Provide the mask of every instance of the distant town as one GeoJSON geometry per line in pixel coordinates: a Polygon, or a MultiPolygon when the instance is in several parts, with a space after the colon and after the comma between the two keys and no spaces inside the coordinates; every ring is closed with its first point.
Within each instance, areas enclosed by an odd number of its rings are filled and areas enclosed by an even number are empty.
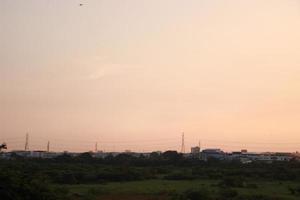
{"type": "MultiPolygon", "coordinates": [[[[186,158],[197,159],[205,161],[211,159],[227,161],[238,161],[245,164],[253,162],[265,162],[269,163],[276,162],[287,162],[293,160],[300,161],[300,153],[296,152],[292,153],[280,152],[259,152],[261,153],[253,152],[249,152],[245,149],[241,150],[242,151],[225,152],[221,149],[205,149],[201,150],[200,146],[191,147],[191,151],[187,153],[183,152],[178,152],[175,150],[168,150],[170,151],[182,154],[182,156],[186,158]]],[[[54,152],[50,151],[32,150],[16,150],[8,151],[6,144],[2,144],[0,150],[0,158],[5,159],[13,159],[17,157],[28,158],[34,158],[49,159],[54,158],[65,155],[72,157],[80,156],[83,153],[63,151],[64,152],[54,152]]],[[[161,154],[164,152],[158,151],[144,153],[138,152],[134,152],[127,150],[123,152],[114,152],[94,151],[84,152],[89,154],[95,158],[105,158],[109,156],[113,156],[114,157],[121,154],[126,154],[130,155],[134,157],[149,157],[153,154],[161,154]]]]}

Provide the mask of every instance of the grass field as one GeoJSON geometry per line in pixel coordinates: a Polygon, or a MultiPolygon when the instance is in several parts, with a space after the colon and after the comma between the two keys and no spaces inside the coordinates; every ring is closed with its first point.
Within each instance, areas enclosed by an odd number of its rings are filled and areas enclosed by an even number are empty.
{"type": "MultiPolygon", "coordinates": [[[[81,185],[71,185],[65,186],[70,190],[71,194],[78,197],[85,196],[97,196],[102,199],[117,199],[121,197],[124,199],[167,199],[174,194],[178,194],[182,193],[187,190],[191,189],[206,188],[214,194],[218,193],[221,188],[217,185],[218,181],[210,180],[177,181],[159,180],[146,180],[144,181],[122,182],[113,182],[105,184],[81,185]]],[[[278,182],[254,181],[250,183],[257,185],[257,188],[232,188],[240,194],[249,195],[257,194],[258,195],[264,195],[280,199],[295,200],[300,198],[295,196],[292,196],[289,190],[289,187],[293,187],[298,184],[295,182],[278,182]]]]}
{"type": "Polygon", "coordinates": [[[33,194],[29,199],[62,200],[112,200],[116,199],[165,200],[296,200],[300,200],[300,162],[274,163],[271,164],[258,162],[246,165],[236,162],[223,162],[214,160],[205,162],[191,159],[178,158],[177,160],[172,157],[168,159],[164,157],[158,160],[152,159],[128,157],[128,155],[124,155],[119,157],[112,157],[106,160],[97,160],[90,157],[86,158],[84,153],[83,158],[60,158],[56,160],[2,160],[0,163],[0,184],[6,190],[0,190],[5,195],[16,195],[22,199],[24,195],[33,194]]]}

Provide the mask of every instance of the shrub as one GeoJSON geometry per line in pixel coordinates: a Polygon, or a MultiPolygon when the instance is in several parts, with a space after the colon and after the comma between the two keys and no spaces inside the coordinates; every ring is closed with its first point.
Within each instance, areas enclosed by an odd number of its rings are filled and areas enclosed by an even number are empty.
{"type": "Polygon", "coordinates": [[[223,179],[219,184],[219,186],[224,187],[245,187],[245,185],[246,185],[244,180],[242,179],[244,178],[238,177],[227,177],[223,179]]]}
{"type": "Polygon", "coordinates": [[[52,200],[67,199],[68,190],[63,189],[59,189],[51,188],[47,182],[43,180],[43,177],[36,177],[32,178],[28,177],[24,174],[20,174],[14,173],[6,172],[0,175],[0,195],[1,199],[10,200],[52,200]]]}
{"type": "Polygon", "coordinates": [[[288,188],[291,194],[296,196],[300,196],[300,186],[296,186],[298,187],[290,187],[288,188]]]}
{"type": "Polygon", "coordinates": [[[276,197],[264,195],[243,195],[245,196],[240,196],[237,198],[235,199],[238,200],[285,200],[285,198],[280,197],[276,197]]]}
{"type": "Polygon", "coordinates": [[[211,196],[210,192],[206,189],[204,188],[200,188],[202,189],[194,189],[188,190],[185,192],[184,193],[181,198],[183,200],[208,200],[212,199],[211,196]]]}
{"type": "Polygon", "coordinates": [[[227,200],[231,199],[230,200],[238,196],[238,192],[236,190],[230,189],[221,189],[219,192],[219,196],[220,198],[218,199],[222,200],[226,200],[229,199],[227,200]]]}

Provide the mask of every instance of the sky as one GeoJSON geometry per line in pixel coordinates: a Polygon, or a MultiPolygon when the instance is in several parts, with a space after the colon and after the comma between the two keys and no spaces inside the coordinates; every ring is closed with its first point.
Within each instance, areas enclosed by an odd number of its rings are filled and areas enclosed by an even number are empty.
{"type": "Polygon", "coordinates": [[[0,142],[7,142],[9,149],[24,149],[25,135],[29,133],[29,149],[34,150],[45,150],[48,140],[52,151],[85,151],[94,150],[95,143],[98,142],[98,150],[111,151],[131,150],[144,152],[158,150],[181,150],[181,133],[185,132],[185,146],[186,152],[201,141],[201,148],[221,148],[226,151],[245,149],[252,151],[296,151],[300,149],[300,0],[230,0],[163,0],[0,0],[0,142]]]}

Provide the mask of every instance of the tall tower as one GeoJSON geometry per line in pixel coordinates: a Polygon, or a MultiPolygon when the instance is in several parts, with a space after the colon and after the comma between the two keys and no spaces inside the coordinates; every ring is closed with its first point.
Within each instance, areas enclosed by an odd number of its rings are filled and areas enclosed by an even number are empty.
{"type": "Polygon", "coordinates": [[[98,142],[96,142],[95,145],[95,152],[98,152],[98,142]]]}
{"type": "Polygon", "coordinates": [[[51,151],[50,150],[50,141],[48,141],[47,146],[47,152],[51,151]]]}
{"type": "Polygon", "coordinates": [[[184,135],[184,131],[182,134],[182,138],[181,149],[181,153],[185,153],[185,146],[184,135]]]}
{"type": "Polygon", "coordinates": [[[25,146],[25,151],[28,151],[29,149],[29,135],[30,134],[26,133],[26,137],[25,146]]]}

